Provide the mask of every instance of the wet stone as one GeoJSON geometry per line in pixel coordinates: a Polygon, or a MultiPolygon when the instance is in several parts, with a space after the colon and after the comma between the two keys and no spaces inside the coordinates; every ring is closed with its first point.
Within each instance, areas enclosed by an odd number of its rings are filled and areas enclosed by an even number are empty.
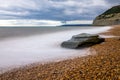
{"type": "Polygon", "coordinates": [[[93,34],[81,33],[83,34],[80,34],[72,36],[73,37],[69,40],[62,42],[61,46],[67,48],[75,49],[84,47],[88,47],[93,45],[98,44],[102,42],[104,42],[105,39],[104,38],[100,38],[99,35],[93,34]]]}

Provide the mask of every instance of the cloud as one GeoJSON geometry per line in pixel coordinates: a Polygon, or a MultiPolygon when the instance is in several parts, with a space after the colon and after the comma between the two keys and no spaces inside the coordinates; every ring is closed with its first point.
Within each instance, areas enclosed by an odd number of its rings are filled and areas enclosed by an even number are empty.
{"type": "Polygon", "coordinates": [[[3,0],[1,1],[0,2],[1,3],[0,6],[1,8],[8,9],[15,9],[19,8],[32,9],[38,9],[39,8],[36,2],[32,0],[3,0]]]}
{"type": "Polygon", "coordinates": [[[23,20],[0,20],[0,26],[13,26],[11,27],[16,26],[58,26],[62,25],[62,22],[61,21],[49,20],[25,20],[21,19],[23,20]]]}
{"type": "Polygon", "coordinates": [[[87,19],[88,20],[94,19],[96,15],[98,15],[106,10],[112,6],[118,4],[119,0],[113,0],[115,1],[107,0],[76,0],[3,0],[1,1],[0,2],[0,19],[31,19],[54,20],[76,20],[80,19],[85,20],[87,19]]]}
{"type": "Polygon", "coordinates": [[[120,0],[105,0],[109,3],[114,4],[120,4],[120,0]]]}
{"type": "Polygon", "coordinates": [[[93,22],[94,21],[88,20],[82,20],[84,21],[79,20],[76,20],[72,21],[66,21],[66,24],[92,24],[93,22]]]}
{"type": "Polygon", "coordinates": [[[29,13],[28,11],[19,11],[17,12],[13,11],[1,10],[0,9],[0,13],[4,15],[15,15],[22,16],[30,14],[29,13]]]}

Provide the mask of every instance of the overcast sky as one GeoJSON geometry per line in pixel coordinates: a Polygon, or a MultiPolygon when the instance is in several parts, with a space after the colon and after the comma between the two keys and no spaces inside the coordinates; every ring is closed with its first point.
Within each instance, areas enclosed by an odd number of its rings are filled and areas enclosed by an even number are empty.
{"type": "Polygon", "coordinates": [[[120,0],[0,0],[0,19],[31,19],[48,20],[58,20],[62,21],[67,20],[93,20],[95,17],[96,16],[102,13],[109,8],[115,5],[116,5],[120,4],[120,0]]]}

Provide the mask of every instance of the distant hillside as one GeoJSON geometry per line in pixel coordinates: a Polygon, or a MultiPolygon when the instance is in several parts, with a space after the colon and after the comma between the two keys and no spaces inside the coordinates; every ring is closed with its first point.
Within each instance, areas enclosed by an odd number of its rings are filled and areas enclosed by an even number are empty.
{"type": "Polygon", "coordinates": [[[66,24],[61,26],[66,27],[73,27],[80,26],[78,27],[83,26],[92,26],[92,24],[66,24]]]}
{"type": "Polygon", "coordinates": [[[109,9],[102,14],[96,17],[94,21],[93,20],[93,25],[115,25],[120,24],[120,5],[116,6],[115,6],[110,9],[109,9]]]}

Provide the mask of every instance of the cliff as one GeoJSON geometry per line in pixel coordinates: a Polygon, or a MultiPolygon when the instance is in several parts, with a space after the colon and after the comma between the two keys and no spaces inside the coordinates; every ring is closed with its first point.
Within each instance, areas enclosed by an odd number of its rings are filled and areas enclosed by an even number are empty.
{"type": "Polygon", "coordinates": [[[116,6],[115,6],[110,9],[109,9],[102,14],[96,17],[94,21],[93,20],[93,25],[116,25],[120,24],[120,5],[116,6]]]}

